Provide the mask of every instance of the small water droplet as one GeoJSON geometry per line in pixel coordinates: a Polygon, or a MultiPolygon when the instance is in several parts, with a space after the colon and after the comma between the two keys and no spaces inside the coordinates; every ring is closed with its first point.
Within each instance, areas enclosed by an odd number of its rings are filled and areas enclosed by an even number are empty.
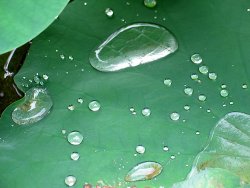
{"type": "Polygon", "coordinates": [[[198,131],[197,130],[195,134],[197,135],[200,135],[200,132],[198,131]]]}
{"type": "Polygon", "coordinates": [[[105,10],[105,14],[109,17],[113,17],[114,13],[112,9],[110,8],[106,8],[105,10]]]}
{"type": "Polygon", "coordinates": [[[189,96],[191,96],[193,93],[193,89],[191,87],[187,87],[184,89],[184,93],[189,96]]]}
{"type": "Polygon", "coordinates": [[[63,133],[61,134],[66,134],[66,130],[63,129],[61,132],[63,133]]]}
{"type": "Polygon", "coordinates": [[[71,56],[67,57],[70,58],[68,59],[72,61],[74,58],[71,56]]]}
{"type": "Polygon", "coordinates": [[[63,61],[65,58],[65,56],[61,54],[60,57],[63,61]]]}
{"type": "Polygon", "coordinates": [[[70,187],[74,186],[76,182],[76,177],[72,176],[67,176],[65,179],[65,184],[70,187]]]}
{"type": "Polygon", "coordinates": [[[171,159],[175,159],[176,158],[175,155],[171,155],[170,157],[171,159]]]}
{"type": "Polygon", "coordinates": [[[169,151],[169,147],[168,146],[164,146],[163,149],[163,151],[169,151]]]}
{"type": "Polygon", "coordinates": [[[82,140],[83,142],[83,137],[81,133],[77,131],[72,131],[74,132],[69,133],[67,137],[69,143],[73,145],[77,145],[81,144],[82,140]]]}
{"type": "Polygon", "coordinates": [[[164,83],[163,81],[164,85],[169,86],[171,86],[172,82],[172,80],[170,79],[164,79],[164,83]]]}
{"type": "Polygon", "coordinates": [[[184,108],[184,109],[188,111],[189,109],[190,111],[190,106],[189,105],[185,105],[184,108]]]}
{"type": "Polygon", "coordinates": [[[221,87],[223,89],[225,89],[227,86],[228,85],[222,84],[221,87]]]}
{"type": "Polygon", "coordinates": [[[68,108],[68,110],[73,111],[75,109],[74,105],[70,104],[72,105],[70,105],[66,108],[68,108]]]}
{"type": "Polygon", "coordinates": [[[202,58],[201,58],[200,54],[193,54],[191,57],[191,61],[196,64],[200,64],[202,62],[202,58]]]}
{"type": "Polygon", "coordinates": [[[141,145],[138,145],[136,148],[136,152],[140,154],[146,153],[145,152],[145,147],[141,145]]]}
{"type": "Polygon", "coordinates": [[[191,77],[192,80],[197,80],[199,78],[197,74],[192,74],[191,77]]]}
{"type": "Polygon", "coordinates": [[[40,80],[39,76],[37,75],[35,75],[33,79],[36,84],[39,84],[40,80]]]}
{"type": "Polygon", "coordinates": [[[152,8],[156,6],[157,5],[157,1],[155,0],[144,0],[144,5],[149,8],[152,8]]]}
{"type": "Polygon", "coordinates": [[[174,112],[170,114],[170,118],[174,121],[175,121],[179,120],[180,116],[178,113],[174,112]]]}
{"type": "Polygon", "coordinates": [[[46,74],[44,74],[42,75],[43,79],[47,81],[49,78],[50,77],[46,74]]]}
{"type": "Polygon", "coordinates": [[[232,105],[235,103],[232,101],[230,101],[229,104],[232,105]]]}
{"type": "Polygon", "coordinates": [[[203,74],[207,74],[208,72],[208,67],[203,65],[204,66],[200,66],[199,68],[199,72],[203,74]]]}
{"type": "Polygon", "coordinates": [[[78,103],[82,104],[83,103],[83,99],[82,98],[78,98],[77,101],[78,103]]]}
{"type": "Polygon", "coordinates": [[[198,96],[198,100],[201,101],[205,101],[206,100],[206,96],[202,94],[198,96]]]}
{"type": "Polygon", "coordinates": [[[220,92],[220,94],[222,97],[226,97],[230,94],[229,93],[226,89],[222,89],[220,92]]]}
{"type": "Polygon", "coordinates": [[[217,78],[217,74],[215,73],[209,73],[208,75],[209,79],[214,80],[218,79],[217,78]]]}
{"type": "Polygon", "coordinates": [[[101,105],[100,104],[99,102],[94,100],[95,101],[90,102],[89,104],[89,108],[90,110],[95,112],[100,110],[101,105]]]}
{"type": "Polygon", "coordinates": [[[152,111],[148,108],[144,108],[142,111],[142,115],[146,116],[150,116],[151,112],[152,111]]]}
{"type": "Polygon", "coordinates": [[[80,158],[80,154],[77,152],[72,152],[71,155],[71,159],[75,161],[76,161],[80,158]]]}
{"type": "Polygon", "coordinates": [[[209,109],[207,109],[207,112],[210,113],[212,111],[209,109]]]}
{"type": "Polygon", "coordinates": [[[87,6],[87,2],[84,2],[84,5],[87,6]]]}
{"type": "Polygon", "coordinates": [[[242,87],[243,89],[247,89],[248,88],[247,84],[243,84],[242,87]]]}

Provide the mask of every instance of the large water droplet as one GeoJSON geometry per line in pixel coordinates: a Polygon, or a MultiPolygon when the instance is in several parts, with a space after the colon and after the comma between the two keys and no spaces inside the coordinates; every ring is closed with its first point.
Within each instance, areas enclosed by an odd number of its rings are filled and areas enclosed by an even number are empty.
{"type": "Polygon", "coordinates": [[[144,108],[142,111],[142,115],[146,116],[150,116],[151,112],[152,111],[148,108],[144,108]]]}
{"type": "Polygon", "coordinates": [[[179,120],[180,116],[178,113],[174,112],[170,114],[170,118],[174,121],[175,121],[179,120]]]}
{"type": "Polygon", "coordinates": [[[156,6],[157,5],[157,1],[155,0],[144,0],[144,5],[147,7],[152,8],[156,6]]]}
{"type": "Polygon", "coordinates": [[[193,89],[189,87],[187,87],[184,89],[184,93],[189,96],[191,96],[193,93],[193,89]]]}
{"type": "Polygon", "coordinates": [[[154,178],[160,174],[162,170],[162,166],[158,163],[154,162],[144,162],[137,165],[129,171],[126,177],[125,176],[125,181],[131,182],[145,180],[149,180],[154,178]]]}
{"type": "Polygon", "coordinates": [[[199,72],[203,74],[207,74],[208,72],[208,67],[206,66],[200,66],[199,68],[199,72]]]}
{"type": "Polygon", "coordinates": [[[177,41],[173,35],[165,28],[161,26],[153,24],[145,23],[137,23],[122,28],[115,32],[111,35],[100,45],[91,53],[90,58],[90,62],[93,67],[98,70],[106,72],[115,71],[127,68],[136,66],[154,61],[164,57],[176,51],[178,47],[177,41]]]}
{"type": "Polygon", "coordinates": [[[200,54],[193,54],[191,57],[191,61],[196,64],[200,64],[202,62],[202,58],[201,58],[200,54]]]}
{"type": "Polygon", "coordinates": [[[37,122],[44,118],[49,112],[53,104],[51,98],[48,94],[46,90],[47,89],[37,88],[32,88],[26,92],[25,95],[25,99],[23,103],[16,107],[12,113],[12,118],[14,122],[20,125],[27,124],[29,124],[37,122]]]}
{"type": "Polygon", "coordinates": [[[93,101],[89,103],[89,108],[90,110],[96,112],[97,110],[98,112],[101,106],[99,102],[97,101],[93,101]]]}
{"type": "Polygon", "coordinates": [[[70,187],[74,186],[76,182],[76,177],[72,176],[67,176],[65,179],[65,184],[70,187]]]}
{"type": "Polygon", "coordinates": [[[83,137],[81,133],[77,131],[72,131],[74,132],[69,133],[67,137],[68,142],[73,145],[77,145],[81,144],[82,140],[83,142],[83,137]]]}
{"type": "Polygon", "coordinates": [[[230,94],[229,93],[226,89],[222,89],[220,92],[220,94],[222,97],[226,97],[230,94]]]}

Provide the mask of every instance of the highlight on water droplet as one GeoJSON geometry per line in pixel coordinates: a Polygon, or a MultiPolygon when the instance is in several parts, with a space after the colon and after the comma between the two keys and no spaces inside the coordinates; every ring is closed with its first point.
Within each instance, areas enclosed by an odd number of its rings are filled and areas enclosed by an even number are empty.
{"type": "Polygon", "coordinates": [[[112,9],[111,8],[107,8],[105,9],[105,13],[109,18],[113,17],[114,13],[112,9]]]}
{"type": "Polygon", "coordinates": [[[144,0],[144,5],[149,8],[152,8],[156,6],[157,5],[157,1],[155,0],[144,0]]]}
{"type": "Polygon", "coordinates": [[[74,186],[76,182],[76,177],[74,176],[70,176],[72,175],[68,176],[65,178],[65,184],[70,187],[74,186]]]}
{"type": "Polygon", "coordinates": [[[201,58],[200,54],[193,54],[191,57],[191,61],[196,64],[200,64],[202,61],[202,56],[201,58]]]}
{"type": "Polygon", "coordinates": [[[70,144],[75,145],[80,145],[83,140],[83,137],[81,133],[77,131],[72,131],[72,132],[68,134],[67,139],[70,144]]]}
{"type": "Polygon", "coordinates": [[[204,101],[206,100],[206,96],[202,94],[198,96],[198,100],[203,102],[204,101]]]}
{"type": "Polygon", "coordinates": [[[189,96],[191,96],[193,93],[193,89],[191,87],[187,87],[184,89],[184,93],[189,96]]]}
{"type": "Polygon", "coordinates": [[[226,89],[222,89],[220,92],[220,94],[222,97],[226,97],[230,94],[229,93],[226,89]]]}
{"type": "Polygon", "coordinates": [[[154,61],[169,55],[177,50],[178,44],[175,38],[172,33],[165,28],[161,26],[155,24],[145,23],[137,23],[123,27],[109,36],[109,37],[92,52],[89,59],[92,66],[96,69],[100,71],[107,72],[117,71],[123,69],[136,66],[154,61]],[[120,45],[125,44],[127,45],[120,45]]]}
{"type": "Polygon", "coordinates": [[[159,175],[162,171],[163,167],[159,163],[155,162],[144,162],[137,165],[129,171],[126,177],[125,176],[125,181],[130,182],[146,180],[149,180],[154,178],[159,175]]]}
{"type": "Polygon", "coordinates": [[[200,66],[199,68],[199,72],[203,74],[207,74],[208,72],[208,67],[206,66],[200,66]]]}
{"type": "Polygon", "coordinates": [[[140,145],[139,144],[136,148],[136,152],[140,154],[144,154],[146,149],[145,148],[144,146],[140,145]]]}
{"type": "Polygon", "coordinates": [[[71,159],[75,161],[76,161],[80,158],[80,154],[77,152],[72,152],[71,155],[71,159]]]}
{"type": "Polygon", "coordinates": [[[172,84],[172,80],[170,79],[164,79],[164,83],[163,81],[164,85],[165,85],[170,87],[172,84]]]}
{"type": "Polygon", "coordinates": [[[12,118],[15,123],[20,125],[31,124],[37,122],[41,120],[49,113],[51,108],[53,104],[51,97],[48,94],[46,89],[40,88],[30,88],[25,94],[24,102],[17,106],[12,113],[12,118]]]}
{"type": "Polygon", "coordinates": [[[89,108],[90,110],[95,112],[100,110],[101,106],[99,102],[94,100],[95,101],[90,102],[89,104],[89,108]]]}
{"type": "Polygon", "coordinates": [[[170,116],[171,120],[175,121],[179,120],[180,116],[180,114],[176,112],[174,112],[170,114],[170,116]]]}
{"type": "Polygon", "coordinates": [[[209,79],[214,80],[218,79],[217,78],[217,74],[215,73],[209,73],[208,75],[209,79]]]}
{"type": "Polygon", "coordinates": [[[142,111],[142,115],[145,116],[150,116],[151,112],[152,111],[148,108],[144,108],[142,111]]]}

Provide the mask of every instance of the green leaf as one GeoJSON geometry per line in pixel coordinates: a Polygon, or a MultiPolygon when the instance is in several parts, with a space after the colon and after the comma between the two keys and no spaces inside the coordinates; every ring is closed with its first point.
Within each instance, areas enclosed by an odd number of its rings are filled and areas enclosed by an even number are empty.
{"type": "MultiPolygon", "coordinates": [[[[82,188],[85,183],[95,185],[107,185],[117,187],[124,187],[131,186],[157,188],[161,186],[168,188],[177,182],[185,180],[192,167],[195,158],[204,148],[209,140],[210,133],[220,119],[230,112],[241,112],[249,115],[250,95],[249,88],[243,89],[242,84],[249,85],[250,57],[249,14],[247,1],[219,1],[215,0],[193,1],[159,1],[156,7],[152,9],[145,7],[142,1],[119,1],[115,0],[87,1],[76,0],[67,6],[62,15],[44,32],[34,40],[25,63],[19,73],[15,78],[16,83],[24,92],[41,82],[29,82],[35,77],[45,74],[50,77],[44,85],[53,101],[53,106],[50,113],[43,119],[37,123],[26,126],[15,125],[11,118],[12,111],[24,101],[18,101],[5,110],[0,121],[0,187],[8,188],[53,187],[58,188],[67,187],[64,182],[65,177],[72,175],[76,177],[77,181],[74,187],[82,188]],[[170,30],[176,36],[179,46],[176,52],[166,57],[150,63],[112,73],[106,73],[98,71],[91,66],[89,59],[91,52],[114,32],[127,25],[142,22],[158,24],[170,30]],[[160,174],[151,180],[144,181],[128,182],[124,179],[131,170],[139,164],[151,161],[159,163],[163,168],[160,174]],[[218,75],[216,80],[209,79],[207,74],[200,73],[198,69],[200,65],[191,62],[190,58],[193,53],[199,53],[203,59],[202,65],[206,65],[210,72],[214,72],[218,75]],[[78,131],[84,136],[81,145],[71,145],[67,140],[67,135],[73,131],[78,131]],[[99,111],[91,111],[87,105],[94,100],[98,101],[101,106],[99,111]],[[229,93],[228,97],[222,97],[220,93],[222,84],[226,84],[229,93]],[[113,8],[114,15],[111,19],[105,15],[105,8],[113,8]],[[81,155],[78,161],[71,160],[69,155],[73,152],[77,152],[81,155]],[[137,154],[135,150],[138,145],[145,146],[145,153],[137,154]],[[141,111],[146,107],[151,110],[150,116],[142,116],[141,111]],[[191,97],[183,92],[186,87],[191,87],[193,91],[191,97]],[[170,115],[176,111],[180,116],[176,121],[171,120],[170,115]],[[189,77],[194,73],[199,76],[198,80],[193,80],[189,77]],[[171,86],[163,84],[165,79],[171,79],[171,86]],[[206,95],[206,101],[198,100],[199,95],[206,95]],[[83,103],[76,102],[78,98],[83,98],[83,103]],[[74,110],[69,110],[68,105],[73,105],[74,110]],[[135,110],[135,116],[130,110],[133,106],[135,110]],[[185,105],[191,106],[189,110],[184,109],[185,105]]],[[[229,171],[225,173],[235,176],[233,172],[229,171]]]]}
{"type": "Polygon", "coordinates": [[[31,40],[39,34],[53,22],[70,0],[35,0],[37,1],[30,0],[26,0],[22,1],[14,0],[9,1],[7,0],[0,0],[0,31],[1,29],[0,36],[0,54],[4,53],[18,47],[31,40]]]}

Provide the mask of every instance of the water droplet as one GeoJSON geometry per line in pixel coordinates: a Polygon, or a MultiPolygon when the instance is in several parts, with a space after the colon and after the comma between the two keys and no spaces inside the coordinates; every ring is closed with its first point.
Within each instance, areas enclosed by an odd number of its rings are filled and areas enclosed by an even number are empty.
{"type": "Polygon", "coordinates": [[[72,152],[71,155],[71,159],[75,161],[76,161],[80,158],[80,154],[77,152],[72,152]]]}
{"type": "Polygon", "coordinates": [[[65,56],[61,54],[60,57],[63,61],[65,58],[65,56]]]}
{"type": "Polygon", "coordinates": [[[196,64],[200,64],[202,62],[202,58],[201,58],[200,54],[193,54],[191,57],[191,61],[196,64]]]}
{"type": "Polygon", "coordinates": [[[190,111],[190,106],[189,105],[185,105],[184,108],[184,109],[188,111],[189,109],[190,111]]]}
{"type": "Polygon", "coordinates": [[[36,84],[39,84],[40,80],[39,76],[37,75],[35,75],[33,79],[36,84]]]}
{"type": "Polygon", "coordinates": [[[87,2],[84,2],[84,5],[87,6],[87,2]]]}
{"type": "Polygon", "coordinates": [[[82,104],[83,103],[83,99],[82,98],[78,98],[77,101],[78,103],[82,104]]]}
{"type": "Polygon", "coordinates": [[[243,89],[247,89],[248,85],[247,87],[247,84],[243,84],[242,87],[243,89]]]}
{"type": "Polygon", "coordinates": [[[165,28],[161,26],[153,24],[145,23],[137,23],[122,28],[115,32],[111,35],[100,45],[92,52],[89,59],[92,66],[97,70],[107,72],[116,71],[130,67],[134,67],[143,64],[155,61],[168,55],[176,51],[178,47],[177,41],[173,35],[165,28]],[[127,45],[120,45],[125,44],[127,45]]]}
{"type": "Polygon", "coordinates": [[[96,112],[97,110],[98,112],[101,106],[99,102],[94,100],[95,101],[90,102],[89,104],[89,108],[90,110],[96,112]]]}
{"type": "Polygon", "coordinates": [[[193,89],[189,87],[187,87],[184,89],[184,93],[189,96],[191,96],[193,93],[193,89]]]}
{"type": "Polygon", "coordinates": [[[44,74],[42,75],[43,79],[47,81],[49,78],[50,77],[46,74],[44,74]]]}
{"type": "Polygon", "coordinates": [[[229,94],[227,90],[226,89],[222,89],[220,92],[220,95],[223,97],[227,97],[229,94]]]}
{"type": "Polygon", "coordinates": [[[202,94],[198,96],[198,100],[201,101],[205,101],[206,100],[206,96],[202,94]]]}
{"type": "Polygon", "coordinates": [[[192,80],[197,80],[199,78],[197,74],[192,74],[191,77],[192,80]]]}
{"type": "Polygon", "coordinates": [[[152,111],[148,108],[144,108],[142,111],[142,115],[146,116],[150,116],[151,112],[152,111]]]}
{"type": "Polygon", "coordinates": [[[224,84],[222,84],[221,87],[223,89],[225,89],[227,86],[224,84]]]}
{"type": "Polygon", "coordinates": [[[199,68],[199,72],[203,74],[207,74],[208,72],[208,67],[206,66],[200,66],[199,68]]]}
{"type": "Polygon", "coordinates": [[[235,103],[232,101],[230,101],[229,104],[232,105],[235,103]]]}
{"type": "Polygon", "coordinates": [[[146,180],[149,180],[154,178],[160,174],[163,168],[160,163],[154,162],[144,162],[137,165],[129,171],[126,177],[125,176],[125,181],[130,182],[146,180]]]}
{"type": "Polygon", "coordinates": [[[157,1],[155,0],[144,0],[144,5],[149,8],[152,8],[156,6],[157,5],[157,1]]]}
{"type": "Polygon", "coordinates": [[[67,57],[70,58],[68,59],[72,61],[74,58],[71,56],[67,57]]]}
{"type": "Polygon", "coordinates": [[[24,102],[17,106],[12,113],[12,118],[14,122],[20,125],[29,124],[37,122],[44,118],[50,111],[51,108],[53,104],[51,97],[47,93],[46,89],[38,88],[31,88],[25,93],[25,97],[24,102]]]}
{"type": "Polygon", "coordinates": [[[70,105],[66,108],[68,108],[68,110],[73,111],[75,109],[74,105],[70,104],[72,105],[70,105]]]}
{"type": "Polygon", "coordinates": [[[179,120],[180,116],[178,113],[174,112],[170,114],[170,118],[175,121],[179,120]]]}
{"type": "Polygon", "coordinates": [[[214,80],[218,79],[217,78],[217,74],[215,73],[209,73],[208,75],[209,79],[214,80]]]}
{"type": "Polygon", "coordinates": [[[70,187],[74,186],[76,182],[76,177],[72,176],[67,176],[65,179],[65,184],[70,187]]]}
{"type": "Polygon", "coordinates": [[[168,146],[164,146],[163,149],[165,151],[169,151],[169,150],[168,146]]]}
{"type": "Polygon", "coordinates": [[[171,159],[175,159],[176,158],[175,155],[171,155],[170,157],[171,159]]]}
{"type": "Polygon", "coordinates": [[[136,152],[140,154],[146,153],[145,152],[145,147],[141,145],[138,145],[136,148],[136,152]]]}
{"type": "Polygon", "coordinates": [[[61,132],[63,133],[61,134],[66,134],[66,130],[63,129],[61,132]]]}
{"type": "Polygon", "coordinates": [[[113,17],[114,12],[113,11],[111,8],[106,8],[105,10],[105,14],[109,17],[113,17]]]}
{"type": "Polygon", "coordinates": [[[164,84],[167,86],[171,86],[172,82],[172,80],[170,79],[164,79],[164,84]]]}
{"type": "Polygon", "coordinates": [[[82,140],[83,142],[83,137],[81,133],[77,131],[72,131],[74,132],[69,133],[67,137],[68,142],[73,145],[77,145],[81,144],[82,140]]]}
{"type": "Polygon", "coordinates": [[[198,131],[197,130],[195,134],[197,135],[200,135],[200,132],[198,131]]]}
{"type": "Polygon", "coordinates": [[[207,112],[210,113],[212,111],[209,109],[207,109],[207,112]]]}

